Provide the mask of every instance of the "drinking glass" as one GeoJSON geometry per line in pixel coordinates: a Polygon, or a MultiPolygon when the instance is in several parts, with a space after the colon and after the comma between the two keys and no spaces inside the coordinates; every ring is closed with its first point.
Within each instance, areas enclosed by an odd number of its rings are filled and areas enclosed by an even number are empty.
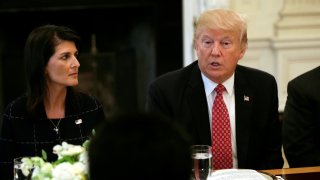
{"type": "Polygon", "coordinates": [[[212,163],[212,150],[211,146],[205,145],[193,145],[191,148],[191,153],[193,161],[192,169],[191,173],[191,180],[208,180],[206,179],[210,176],[212,163]]]}
{"type": "Polygon", "coordinates": [[[26,176],[22,173],[22,159],[25,157],[20,157],[16,158],[13,160],[14,164],[14,180],[31,180],[31,174],[32,176],[31,169],[29,174],[30,175],[26,176]]]}

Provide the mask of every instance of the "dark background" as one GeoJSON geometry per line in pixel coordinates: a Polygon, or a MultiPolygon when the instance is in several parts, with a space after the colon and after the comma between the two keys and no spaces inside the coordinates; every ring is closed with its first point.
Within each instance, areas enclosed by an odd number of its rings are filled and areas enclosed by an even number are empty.
{"type": "Polygon", "coordinates": [[[101,100],[108,114],[118,111],[132,111],[144,109],[147,86],[154,78],[166,72],[182,67],[183,61],[182,56],[182,1],[138,0],[92,0],[88,1],[80,0],[11,0],[0,3],[0,104],[1,112],[8,103],[18,96],[25,92],[23,52],[24,43],[31,30],[37,26],[47,24],[65,25],[77,31],[82,39],[79,59],[81,64],[79,77],[80,83],[79,88],[95,95],[101,100]]]}

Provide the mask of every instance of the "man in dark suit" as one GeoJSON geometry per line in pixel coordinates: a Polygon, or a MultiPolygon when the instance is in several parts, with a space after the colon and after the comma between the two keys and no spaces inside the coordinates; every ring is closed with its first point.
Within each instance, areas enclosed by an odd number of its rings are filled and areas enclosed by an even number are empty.
{"type": "Polygon", "coordinates": [[[197,54],[198,60],[187,66],[179,70],[162,75],[150,84],[147,101],[147,110],[163,114],[181,123],[193,138],[193,144],[199,144],[212,145],[212,138],[215,131],[211,129],[214,118],[212,114],[212,108],[216,93],[214,89],[218,84],[222,84],[226,89],[223,93],[223,100],[226,105],[230,121],[231,131],[232,157],[232,168],[268,169],[277,168],[282,168],[283,162],[281,151],[281,125],[278,115],[278,102],[277,85],[274,77],[266,72],[238,65],[238,61],[243,57],[247,47],[247,24],[244,16],[229,10],[221,10],[209,10],[200,15],[196,25],[194,44],[197,54]]]}
{"type": "Polygon", "coordinates": [[[287,90],[288,95],[284,111],[283,130],[283,141],[284,151],[290,167],[319,166],[320,166],[320,95],[319,91],[320,87],[320,66],[295,78],[288,83],[287,90]]]}

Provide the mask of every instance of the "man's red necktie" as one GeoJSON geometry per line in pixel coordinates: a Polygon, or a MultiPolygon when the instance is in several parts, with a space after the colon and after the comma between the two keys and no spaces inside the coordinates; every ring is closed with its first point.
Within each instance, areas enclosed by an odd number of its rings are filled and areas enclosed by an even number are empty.
{"type": "Polygon", "coordinates": [[[231,133],[231,129],[229,116],[227,108],[223,100],[223,95],[222,95],[225,89],[225,87],[221,84],[217,84],[219,85],[215,88],[216,94],[216,96],[213,103],[212,112],[212,145],[213,161],[213,165],[214,169],[229,169],[233,167],[232,154],[231,133]]]}

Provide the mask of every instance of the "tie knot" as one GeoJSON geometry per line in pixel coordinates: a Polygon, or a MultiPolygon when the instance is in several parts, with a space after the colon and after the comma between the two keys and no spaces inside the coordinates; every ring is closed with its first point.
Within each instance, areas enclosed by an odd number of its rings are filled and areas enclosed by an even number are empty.
{"type": "Polygon", "coordinates": [[[222,94],[225,89],[225,88],[222,84],[218,84],[216,88],[215,87],[215,91],[218,93],[216,94],[222,94]]]}

